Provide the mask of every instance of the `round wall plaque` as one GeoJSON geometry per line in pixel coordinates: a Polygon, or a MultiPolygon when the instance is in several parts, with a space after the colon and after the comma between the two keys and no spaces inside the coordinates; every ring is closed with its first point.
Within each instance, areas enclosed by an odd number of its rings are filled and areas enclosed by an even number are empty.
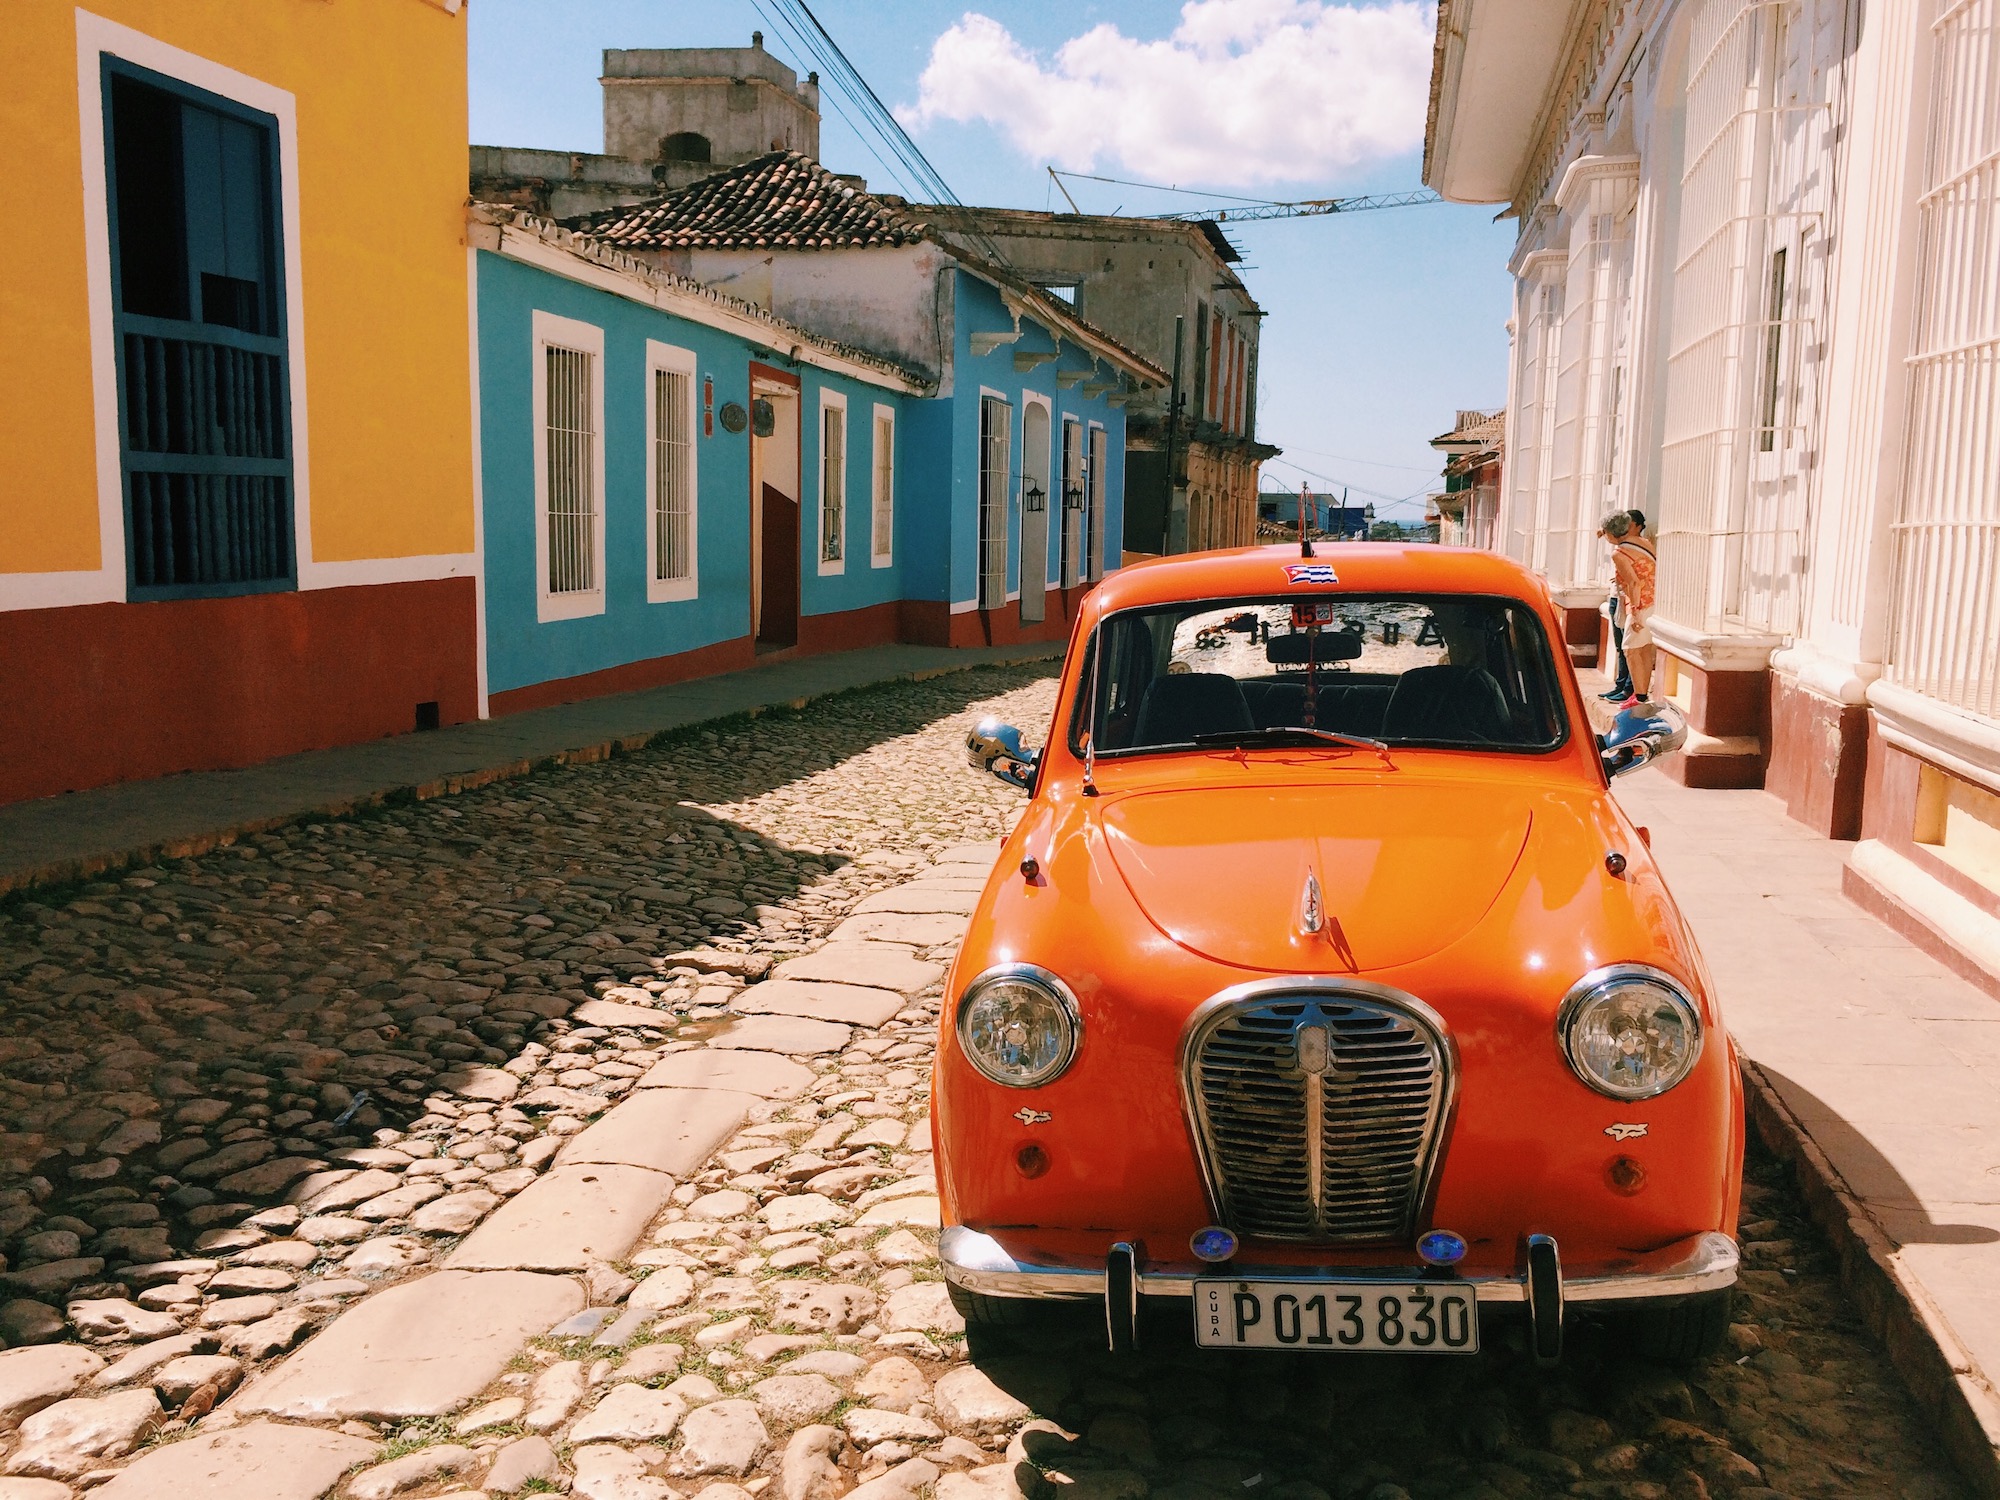
{"type": "Polygon", "coordinates": [[[744,407],[740,404],[732,401],[724,404],[720,409],[719,418],[724,429],[731,433],[741,433],[747,425],[748,418],[744,407]]]}
{"type": "Polygon", "coordinates": [[[752,402],[752,430],[754,435],[760,437],[770,437],[775,431],[775,410],[773,405],[768,399],[758,398],[752,402]]]}

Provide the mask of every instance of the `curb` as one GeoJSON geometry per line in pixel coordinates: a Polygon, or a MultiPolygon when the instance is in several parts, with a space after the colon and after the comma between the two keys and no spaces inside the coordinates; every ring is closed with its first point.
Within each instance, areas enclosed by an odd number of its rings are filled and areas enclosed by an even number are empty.
{"type": "Polygon", "coordinates": [[[640,733],[618,736],[545,754],[417,782],[386,785],[364,794],[304,806],[281,814],[245,820],[193,835],[123,849],[66,858],[0,875],[0,899],[35,888],[72,883],[131,866],[194,857],[231,845],[242,837],[286,827],[310,818],[344,819],[393,802],[432,800],[562,767],[600,763],[618,754],[632,754],[667,736],[737,718],[754,718],[773,710],[801,711],[814,702],[896,683],[917,683],[987,667],[1012,667],[1061,658],[1067,645],[1058,641],[1047,649],[993,661],[969,661],[908,670],[872,680],[723,712],[640,733]]]}
{"type": "Polygon", "coordinates": [[[1983,1500],[2000,1500],[2000,1399],[1921,1284],[1903,1268],[1894,1245],[1850,1191],[1838,1171],[1756,1065],[1746,1058],[1741,1065],[1749,1121],[1766,1147],[1792,1165],[1814,1221],[1830,1239],[1840,1260],[1840,1279],[1871,1333],[1882,1343],[1920,1409],[1931,1419],[1940,1444],[1971,1490],[1983,1500]]]}

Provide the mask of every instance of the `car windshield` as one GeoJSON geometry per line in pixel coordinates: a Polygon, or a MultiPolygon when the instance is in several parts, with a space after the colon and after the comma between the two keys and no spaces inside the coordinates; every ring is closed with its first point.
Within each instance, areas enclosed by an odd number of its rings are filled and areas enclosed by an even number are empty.
{"type": "Polygon", "coordinates": [[[1082,754],[1087,730],[1096,756],[1224,746],[1340,745],[1336,736],[1393,746],[1537,752],[1560,746],[1568,728],[1547,639],[1534,612],[1518,600],[1486,596],[1416,594],[1207,600],[1115,613],[1094,632],[1071,732],[1072,749],[1082,754]]]}

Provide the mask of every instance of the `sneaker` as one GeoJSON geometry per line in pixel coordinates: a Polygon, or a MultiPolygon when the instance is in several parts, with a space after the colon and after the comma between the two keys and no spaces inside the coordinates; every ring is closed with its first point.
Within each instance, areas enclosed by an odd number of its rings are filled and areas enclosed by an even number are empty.
{"type": "Polygon", "coordinates": [[[1624,688],[1614,686],[1611,690],[1598,695],[1603,701],[1612,702],[1621,702],[1630,695],[1630,687],[1624,688]]]}

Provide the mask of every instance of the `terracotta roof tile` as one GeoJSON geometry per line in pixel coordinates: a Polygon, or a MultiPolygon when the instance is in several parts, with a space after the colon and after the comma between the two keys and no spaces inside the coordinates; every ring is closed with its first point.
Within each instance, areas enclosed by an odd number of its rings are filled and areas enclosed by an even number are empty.
{"type": "Polygon", "coordinates": [[[924,226],[902,215],[881,200],[830,173],[818,161],[797,152],[775,152],[713,175],[667,197],[563,221],[605,244],[639,250],[709,247],[811,249],[906,245],[923,239],[924,226]]]}

